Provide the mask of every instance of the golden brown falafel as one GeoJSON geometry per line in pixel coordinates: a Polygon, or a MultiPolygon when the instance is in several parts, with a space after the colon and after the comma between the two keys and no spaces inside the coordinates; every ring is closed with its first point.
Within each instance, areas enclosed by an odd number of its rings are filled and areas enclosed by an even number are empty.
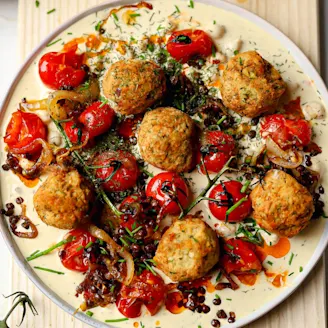
{"type": "Polygon", "coordinates": [[[281,170],[270,170],[265,176],[263,181],[256,186],[251,193],[250,197],[252,202],[253,211],[253,217],[260,226],[270,232],[276,233],[280,236],[287,237],[293,237],[303,230],[309,223],[314,211],[313,199],[309,191],[303,186],[296,181],[293,177],[281,170]]]}
{"type": "Polygon", "coordinates": [[[105,74],[102,84],[104,96],[117,104],[115,105],[114,110],[123,115],[130,115],[142,113],[149,107],[161,99],[165,93],[166,89],[166,82],[165,75],[162,69],[153,62],[151,61],[130,59],[132,60],[122,60],[112,64],[105,74]]]}
{"type": "Polygon", "coordinates": [[[194,154],[193,150],[195,143],[196,128],[194,123],[190,116],[177,109],[170,107],[163,107],[147,112],[138,130],[138,143],[142,158],[147,162],[155,166],[164,170],[176,172],[183,172],[190,171],[194,165],[194,154]]]}
{"type": "Polygon", "coordinates": [[[204,221],[196,217],[189,216],[183,220],[176,220],[168,230],[164,234],[158,246],[154,259],[157,264],[157,268],[163,271],[168,277],[174,281],[185,281],[197,279],[205,275],[219,260],[219,244],[217,235],[204,221]]]}
{"type": "Polygon", "coordinates": [[[230,59],[223,73],[221,91],[223,102],[225,106],[241,115],[252,118],[260,115],[277,107],[279,99],[286,90],[286,85],[279,73],[270,63],[263,58],[255,51],[248,51],[237,55],[230,59]]]}
{"type": "Polygon", "coordinates": [[[34,206],[41,220],[48,225],[50,225],[60,229],[70,229],[74,228],[80,224],[86,223],[89,219],[88,213],[95,196],[85,180],[75,169],[67,170],[59,169],[52,172],[43,184],[38,189],[34,196],[34,206]]]}

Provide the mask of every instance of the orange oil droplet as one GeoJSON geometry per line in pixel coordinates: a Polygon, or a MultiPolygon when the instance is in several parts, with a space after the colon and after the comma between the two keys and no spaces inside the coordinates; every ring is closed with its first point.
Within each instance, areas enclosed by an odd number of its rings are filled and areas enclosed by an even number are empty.
{"type": "Polygon", "coordinates": [[[134,322],[133,325],[133,327],[138,328],[139,327],[139,323],[138,322],[134,322]]]}
{"type": "Polygon", "coordinates": [[[252,286],[255,285],[258,276],[255,274],[244,274],[240,275],[237,275],[237,277],[240,281],[242,283],[246,285],[252,286]]]}
{"type": "Polygon", "coordinates": [[[288,274],[288,271],[284,271],[283,273],[276,273],[265,271],[265,275],[269,278],[274,278],[272,279],[268,279],[271,283],[271,284],[277,288],[281,287],[285,285],[288,274]]]}
{"type": "Polygon", "coordinates": [[[281,258],[288,254],[290,250],[290,242],[288,238],[284,237],[282,237],[277,244],[273,246],[268,246],[265,242],[263,246],[264,247],[257,247],[257,254],[262,262],[266,259],[266,257],[270,255],[276,258],[281,258]]]}

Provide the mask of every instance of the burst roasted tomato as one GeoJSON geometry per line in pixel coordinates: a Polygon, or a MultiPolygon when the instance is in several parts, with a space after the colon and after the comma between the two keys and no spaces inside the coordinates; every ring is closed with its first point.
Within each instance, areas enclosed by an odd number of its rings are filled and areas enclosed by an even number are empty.
{"type": "Polygon", "coordinates": [[[137,128],[137,126],[142,120],[142,115],[136,115],[132,118],[127,118],[123,120],[120,124],[118,128],[118,132],[120,136],[121,136],[125,139],[129,139],[131,137],[135,136],[137,128]]]}
{"type": "Polygon", "coordinates": [[[184,208],[188,207],[189,199],[189,189],[185,181],[182,177],[175,173],[169,172],[164,172],[157,175],[150,180],[147,186],[146,191],[146,195],[155,199],[158,201],[162,209],[161,212],[163,215],[168,214],[179,214],[181,210],[179,204],[184,208]]]}
{"type": "Polygon", "coordinates": [[[166,286],[163,280],[160,276],[156,275],[145,269],[140,275],[134,277],[132,283],[128,286],[123,286],[120,292],[120,296],[116,303],[118,310],[125,316],[129,318],[134,318],[140,316],[141,312],[141,307],[143,303],[145,305],[152,316],[156,314],[159,310],[162,305],[165,301],[167,290],[166,286]]]}
{"type": "Polygon", "coordinates": [[[66,239],[70,237],[75,237],[75,239],[69,243],[65,244],[60,254],[60,259],[65,268],[75,271],[84,272],[88,271],[88,264],[83,257],[83,253],[84,249],[88,244],[92,242],[92,243],[96,241],[96,238],[94,237],[86,231],[82,229],[74,229],[67,234],[66,239]]]}
{"type": "Polygon", "coordinates": [[[59,89],[60,87],[67,86],[76,87],[81,84],[85,80],[86,72],[81,68],[83,63],[84,55],[76,54],[77,46],[68,52],[49,52],[42,56],[39,62],[39,74],[42,81],[48,88],[53,89],[59,89]]]}
{"type": "Polygon", "coordinates": [[[225,242],[224,247],[225,252],[221,260],[223,266],[225,270],[228,274],[233,273],[238,275],[239,274],[259,273],[262,269],[262,265],[255,252],[255,245],[251,243],[244,241],[240,239],[230,239],[225,242]]]}
{"type": "Polygon", "coordinates": [[[244,220],[250,214],[251,210],[251,202],[248,197],[246,193],[242,193],[241,190],[243,186],[240,182],[236,181],[228,181],[218,185],[211,190],[209,197],[218,201],[219,202],[209,201],[209,208],[212,214],[218,219],[222,221],[228,220],[230,222],[238,222],[244,220]],[[230,214],[227,215],[227,211],[236,204],[236,208],[232,210],[230,214]],[[237,203],[246,197],[246,200],[242,202],[237,206],[237,203]]]}
{"type": "Polygon", "coordinates": [[[108,105],[99,101],[95,102],[86,108],[79,117],[79,121],[83,124],[86,131],[88,131],[90,139],[102,134],[109,130],[113,122],[115,115],[114,110],[108,105]]]}
{"type": "Polygon", "coordinates": [[[32,142],[38,138],[45,140],[47,136],[47,130],[45,125],[42,121],[36,114],[24,112],[19,110],[13,113],[10,121],[7,127],[5,136],[4,141],[8,146],[9,150],[13,153],[18,154],[22,154],[27,153],[34,154],[40,151],[42,147],[40,144],[35,144],[31,145],[32,142]]]}
{"type": "Polygon", "coordinates": [[[104,189],[110,192],[114,192],[123,191],[127,189],[131,188],[136,185],[136,182],[139,175],[139,171],[136,159],[132,154],[126,151],[119,150],[116,152],[109,151],[101,154],[97,156],[93,164],[97,166],[101,166],[103,167],[96,170],[96,176],[100,181],[104,189]]]}
{"type": "Polygon", "coordinates": [[[76,122],[72,121],[70,121],[65,123],[64,122],[63,127],[65,132],[67,136],[73,144],[84,143],[86,139],[86,138],[90,137],[88,136],[88,132],[81,126],[76,122]]]}
{"type": "Polygon", "coordinates": [[[211,55],[214,45],[212,40],[208,34],[201,30],[197,30],[187,29],[185,30],[175,31],[170,37],[167,44],[167,49],[171,56],[178,61],[184,63],[191,59],[192,57],[197,56],[206,57],[211,55]]]}
{"type": "Polygon", "coordinates": [[[119,209],[124,213],[128,212],[132,214],[124,214],[124,221],[120,223],[122,227],[127,228],[131,231],[139,227],[142,224],[139,224],[139,219],[142,213],[143,209],[141,204],[141,200],[139,195],[131,195],[124,199],[120,205],[119,209]]]}
{"type": "MultiPolygon", "coordinates": [[[[206,168],[209,173],[218,173],[229,159],[234,151],[235,146],[235,142],[232,136],[220,131],[206,131],[203,137],[202,144],[198,156],[197,163],[201,164],[201,154],[204,158],[204,164],[206,168]]],[[[199,164],[200,171],[205,175],[205,170],[203,165],[200,165],[199,164]]]]}
{"type": "Polygon", "coordinates": [[[312,132],[309,122],[303,119],[287,119],[281,114],[277,114],[273,115],[267,116],[261,121],[261,128],[260,133],[263,138],[270,136],[273,140],[276,143],[283,149],[289,148],[293,146],[302,147],[308,145],[311,141],[312,132]]]}

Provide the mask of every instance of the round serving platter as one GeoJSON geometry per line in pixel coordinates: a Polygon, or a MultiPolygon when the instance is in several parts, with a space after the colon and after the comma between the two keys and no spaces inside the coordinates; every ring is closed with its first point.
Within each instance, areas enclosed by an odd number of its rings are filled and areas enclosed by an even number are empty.
{"type": "MultiPolygon", "coordinates": [[[[261,18],[237,6],[218,0],[199,0],[195,3],[201,3],[214,6],[238,16],[242,19],[247,20],[280,42],[281,46],[289,51],[297,63],[302,69],[305,75],[309,76],[314,82],[324,104],[328,104],[328,92],[320,76],[308,59],[294,43],[277,29],[261,18]]],[[[115,327],[112,325],[104,323],[89,317],[81,312],[76,313],[76,308],[71,305],[58,295],[38,276],[25,259],[7,225],[7,221],[3,218],[0,222],[1,233],[16,262],[33,283],[48,297],[55,303],[65,311],[86,323],[94,327],[115,327]]],[[[312,255],[303,270],[293,281],[288,287],[284,288],[278,296],[256,309],[248,315],[240,318],[233,324],[229,324],[229,327],[239,327],[249,323],[264,315],[292,294],[300,285],[311,271],[321,256],[328,242],[328,223],[324,223],[322,227],[321,235],[312,255]]],[[[29,68],[47,45],[61,33],[83,18],[94,13],[105,9],[124,5],[134,3],[134,1],[110,1],[103,4],[93,7],[74,17],[62,25],[47,37],[32,53],[21,67],[9,89],[1,109],[0,120],[5,125],[4,116],[9,106],[13,95],[19,82],[29,68]]],[[[327,159],[328,155],[325,149],[323,149],[323,154],[327,159]]],[[[323,184],[328,191],[328,184],[324,182],[323,184]]],[[[324,134],[328,139],[328,129],[324,134]]],[[[175,320],[179,320],[179,315],[177,315],[175,320]]],[[[0,194],[0,202],[3,200],[0,194]]],[[[0,203],[0,207],[4,207],[2,203],[0,203]]],[[[161,327],[166,327],[162,323],[161,327]]],[[[184,327],[182,323],[180,327],[184,327]]]]}

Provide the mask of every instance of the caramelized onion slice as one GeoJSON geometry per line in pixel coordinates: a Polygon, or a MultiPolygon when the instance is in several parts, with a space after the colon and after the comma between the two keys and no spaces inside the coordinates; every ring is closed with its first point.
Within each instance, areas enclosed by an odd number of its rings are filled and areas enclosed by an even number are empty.
{"type": "Polygon", "coordinates": [[[86,227],[89,233],[96,238],[100,239],[106,242],[109,250],[113,256],[116,252],[121,258],[125,259],[126,267],[127,268],[126,277],[123,278],[121,282],[125,285],[129,285],[132,281],[134,274],[134,263],[132,255],[128,252],[122,247],[117,244],[106,232],[96,226],[92,224],[90,224],[86,226],[86,227]]]}
{"type": "Polygon", "coordinates": [[[26,215],[26,207],[23,203],[22,206],[22,213],[19,215],[14,215],[10,217],[9,221],[11,230],[14,235],[18,237],[23,238],[33,239],[37,237],[38,235],[38,231],[36,227],[32,222],[26,215]],[[22,227],[28,230],[28,229],[31,231],[17,231],[17,225],[21,220],[23,221],[21,224],[22,227]]]}
{"type": "Polygon", "coordinates": [[[303,160],[303,156],[301,152],[297,151],[293,151],[291,150],[285,151],[278,146],[272,139],[271,137],[267,137],[266,140],[267,155],[268,155],[270,161],[276,164],[285,168],[293,169],[298,167],[298,166],[302,164],[303,160]]]}
{"type": "Polygon", "coordinates": [[[43,99],[41,100],[27,100],[19,104],[19,109],[22,110],[28,111],[43,110],[47,110],[48,108],[48,103],[47,105],[48,100],[47,99],[43,99]]]}

